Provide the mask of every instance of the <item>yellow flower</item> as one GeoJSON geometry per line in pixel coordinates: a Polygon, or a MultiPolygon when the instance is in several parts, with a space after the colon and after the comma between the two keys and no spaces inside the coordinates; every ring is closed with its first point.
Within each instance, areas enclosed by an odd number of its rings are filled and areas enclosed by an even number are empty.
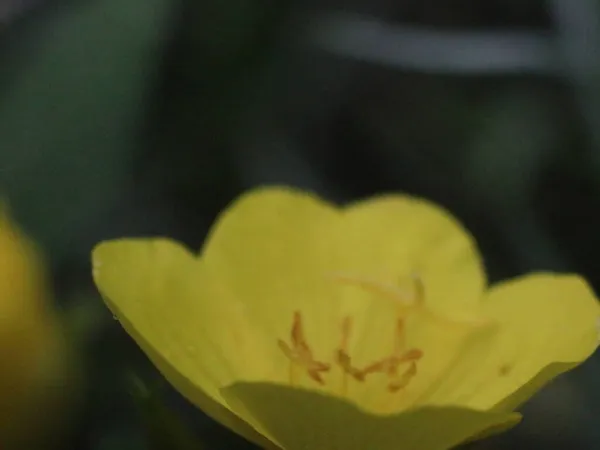
{"type": "Polygon", "coordinates": [[[126,239],[98,244],[93,253],[95,281],[111,310],[163,374],[185,396],[218,421],[263,447],[291,450],[441,450],[511,427],[521,418],[514,410],[555,376],[583,362],[598,346],[599,303],[585,281],[575,275],[535,274],[489,287],[473,239],[450,214],[429,202],[401,195],[382,196],[339,208],[309,194],[286,188],[258,188],[237,200],[219,217],[198,257],[177,243],[163,239],[126,239]]]}
{"type": "Polygon", "coordinates": [[[4,206],[0,204],[0,360],[2,364],[0,375],[0,446],[7,448],[50,448],[50,441],[59,433],[70,399],[67,380],[70,373],[71,362],[68,357],[67,345],[57,316],[50,304],[51,296],[42,259],[34,245],[10,220],[4,206]]]}

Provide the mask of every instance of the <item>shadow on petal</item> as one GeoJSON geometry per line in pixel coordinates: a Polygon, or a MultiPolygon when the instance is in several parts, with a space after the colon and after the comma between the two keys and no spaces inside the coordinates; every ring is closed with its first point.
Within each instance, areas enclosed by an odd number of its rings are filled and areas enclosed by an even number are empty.
{"type": "Polygon", "coordinates": [[[222,389],[221,393],[233,411],[257,428],[265,431],[286,450],[297,450],[326,448],[330,450],[362,450],[366,449],[389,450],[401,448],[425,450],[445,450],[477,437],[488,436],[495,432],[503,431],[517,424],[521,418],[520,414],[478,411],[454,407],[430,407],[417,409],[394,415],[374,415],[363,411],[350,403],[340,399],[305,390],[265,383],[237,383],[222,389]]]}

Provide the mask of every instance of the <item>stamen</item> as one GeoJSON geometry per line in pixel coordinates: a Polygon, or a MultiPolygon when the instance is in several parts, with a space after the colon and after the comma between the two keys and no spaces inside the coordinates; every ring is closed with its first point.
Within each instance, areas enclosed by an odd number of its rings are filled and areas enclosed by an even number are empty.
{"type": "Polygon", "coordinates": [[[384,373],[390,376],[394,376],[397,374],[398,368],[401,365],[408,362],[413,363],[419,361],[423,356],[423,352],[418,349],[412,349],[399,356],[395,355],[384,358],[373,363],[362,370],[363,377],[373,373],[384,373]]]}
{"type": "Polygon", "coordinates": [[[293,317],[293,323],[292,327],[291,334],[292,343],[296,346],[305,348],[307,347],[306,343],[304,339],[302,327],[302,319],[299,311],[295,311],[293,317]]]}
{"type": "Polygon", "coordinates": [[[312,361],[310,366],[307,368],[307,372],[310,378],[322,385],[325,383],[325,382],[321,375],[321,372],[328,372],[330,369],[330,364],[323,363],[316,361],[312,361]]]}
{"type": "Polygon", "coordinates": [[[407,351],[405,349],[405,324],[403,318],[398,318],[396,322],[393,351],[390,356],[376,361],[363,369],[361,372],[363,378],[372,373],[384,373],[390,377],[397,377],[399,366],[406,363],[414,364],[424,356],[422,350],[416,348],[412,348],[407,351]]]}
{"type": "Polygon", "coordinates": [[[315,360],[311,350],[307,343],[303,333],[302,318],[299,312],[295,311],[291,332],[291,336],[292,346],[290,346],[282,340],[278,340],[278,345],[285,355],[290,361],[290,373],[289,377],[291,386],[295,384],[295,367],[300,366],[304,368],[310,378],[320,384],[326,383],[320,373],[330,371],[330,365],[326,363],[320,362],[315,360]]]}
{"type": "Polygon", "coordinates": [[[394,344],[393,353],[396,354],[403,352],[405,348],[405,327],[403,318],[398,318],[396,324],[396,328],[394,344]]]}
{"type": "Polygon", "coordinates": [[[364,377],[359,369],[353,366],[352,367],[351,358],[348,352],[349,339],[352,326],[352,322],[349,317],[345,317],[342,322],[342,334],[340,346],[335,355],[335,362],[339,365],[342,370],[342,380],[341,395],[344,396],[347,394],[348,384],[348,375],[359,381],[364,381],[364,377]]]}
{"type": "MultiPolygon", "coordinates": [[[[396,392],[405,388],[417,372],[417,363],[423,356],[423,351],[417,348],[406,348],[405,318],[412,313],[424,315],[432,319],[453,325],[465,325],[457,321],[440,315],[426,307],[425,300],[425,285],[419,274],[411,275],[412,284],[410,289],[404,289],[401,284],[383,283],[378,280],[338,273],[334,275],[336,281],[365,290],[376,295],[393,301],[396,306],[397,317],[392,338],[391,354],[372,363],[361,369],[353,365],[349,349],[352,329],[352,319],[346,316],[342,319],[340,344],[333,354],[334,364],[341,368],[341,396],[347,396],[349,379],[365,383],[367,376],[376,373],[383,373],[388,379],[388,392],[396,392]],[[406,365],[406,369],[400,373],[401,367],[406,365]]],[[[294,311],[290,337],[291,345],[279,339],[277,344],[290,362],[289,384],[295,384],[298,370],[303,369],[310,379],[321,385],[326,384],[322,374],[331,370],[331,364],[315,360],[304,334],[302,317],[299,311],[294,311]]]]}
{"type": "Polygon", "coordinates": [[[400,286],[393,284],[385,283],[372,279],[344,274],[334,274],[334,279],[341,283],[358,287],[375,294],[393,300],[399,306],[403,308],[409,308],[415,306],[414,294],[401,288],[400,286]]]}
{"type": "Polygon", "coordinates": [[[348,347],[349,341],[349,339],[352,327],[352,322],[350,317],[347,316],[343,318],[342,325],[342,337],[340,347],[342,349],[346,352],[348,347]]]}
{"type": "Polygon", "coordinates": [[[413,348],[404,353],[399,360],[400,365],[401,364],[407,362],[416,361],[420,360],[423,356],[424,354],[422,350],[415,348],[413,348]]]}
{"type": "Polygon", "coordinates": [[[413,377],[417,374],[417,367],[416,362],[412,361],[407,370],[402,374],[400,378],[389,383],[388,390],[393,393],[405,388],[409,383],[413,377]]]}
{"type": "Polygon", "coordinates": [[[389,357],[377,361],[366,367],[361,371],[362,376],[365,377],[370,374],[381,372],[379,373],[393,374],[395,371],[398,364],[396,359],[395,361],[393,357],[389,357]]]}
{"type": "Polygon", "coordinates": [[[290,360],[289,367],[288,379],[290,386],[295,386],[296,382],[295,371],[296,373],[296,365],[294,361],[296,357],[296,355],[292,349],[282,340],[277,341],[279,347],[285,355],[290,360]]]}
{"type": "Polygon", "coordinates": [[[336,362],[342,369],[344,373],[353,377],[358,381],[364,381],[364,376],[361,370],[351,365],[351,357],[344,351],[340,349],[336,353],[336,362]]]}

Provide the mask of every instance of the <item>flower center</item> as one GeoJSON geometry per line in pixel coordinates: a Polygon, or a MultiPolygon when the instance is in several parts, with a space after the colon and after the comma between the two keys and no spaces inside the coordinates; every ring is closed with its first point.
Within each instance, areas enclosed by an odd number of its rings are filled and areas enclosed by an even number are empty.
{"type": "MultiPolygon", "coordinates": [[[[387,382],[387,390],[393,394],[407,387],[412,379],[417,375],[418,362],[424,355],[423,350],[413,347],[407,347],[404,316],[412,309],[422,307],[424,303],[424,288],[420,279],[415,276],[414,281],[415,287],[412,298],[408,297],[406,292],[400,291],[397,287],[384,285],[368,280],[354,278],[346,276],[336,277],[341,282],[353,284],[376,293],[391,296],[398,302],[398,316],[396,320],[392,338],[393,344],[391,353],[364,366],[360,367],[354,364],[349,349],[349,342],[352,331],[353,322],[351,317],[347,316],[343,318],[341,325],[341,335],[340,344],[334,352],[333,362],[342,372],[342,381],[341,394],[346,395],[349,378],[363,384],[369,376],[377,373],[385,375],[387,382]]],[[[332,364],[316,360],[304,334],[302,314],[298,311],[294,311],[289,344],[282,340],[278,340],[278,345],[290,362],[290,371],[289,380],[292,385],[297,383],[297,376],[299,372],[303,372],[312,380],[320,385],[326,385],[325,373],[332,371],[332,364]]]]}

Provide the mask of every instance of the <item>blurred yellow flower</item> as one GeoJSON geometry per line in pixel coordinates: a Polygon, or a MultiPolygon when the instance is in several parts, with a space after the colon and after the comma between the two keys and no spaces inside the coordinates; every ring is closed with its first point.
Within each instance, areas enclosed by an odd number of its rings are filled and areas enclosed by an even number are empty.
{"type": "Polygon", "coordinates": [[[0,358],[2,365],[0,376],[0,447],[10,449],[50,448],[52,439],[56,434],[66,406],[67,393],[65,387],[70,362],[67,356],[67,349],[59,322],[49,301],[51,297],[45,276],[44,265],[37,250],[29,239],[11,222],[4,205],[0,205],[0,358]]]}
{"type": "Polygon", "coordinates": [[[255,189],[237,200],[219,217],[198,257],[177,243],[163,239],[126,239],[98,244],[93,253],[95,282],[111,310],[163,374],[184,395],[218,421],[263,447],[291,450],[413,449],[440,450],[511,427],[521,418],[514,410],[555,376],[583,362],[598,346],[599,303],[585,281],[578,276],[538,273],[489,287],[474,240],[449,213],[428,202],[403,195],[382,196],[338,208],[308,193],[275,187],[255,189]]]}

